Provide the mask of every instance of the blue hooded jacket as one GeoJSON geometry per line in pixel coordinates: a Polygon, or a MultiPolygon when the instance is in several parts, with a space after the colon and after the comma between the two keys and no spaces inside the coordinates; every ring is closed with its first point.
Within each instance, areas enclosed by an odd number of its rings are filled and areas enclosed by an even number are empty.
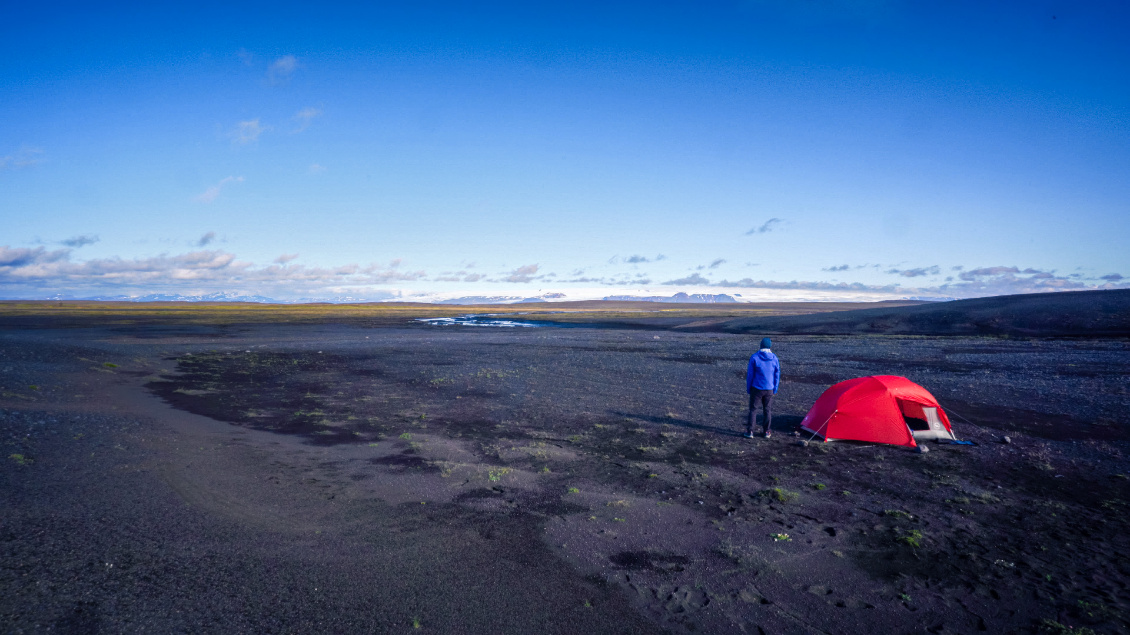
{"type": "Polygon", "coordinates": [[[779,387],[780,375],[780,367],[779,360],[770,349],[765,348],[752,355],[750,359],[747,371],[747,393],[753,389],[766,390],[772,390],[775,395],[779,387]]]}

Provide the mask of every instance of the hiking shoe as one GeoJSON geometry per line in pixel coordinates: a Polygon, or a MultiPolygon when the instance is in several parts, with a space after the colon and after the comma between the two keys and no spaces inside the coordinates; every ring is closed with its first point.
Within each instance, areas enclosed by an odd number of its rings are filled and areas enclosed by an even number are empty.
{"type": "Polygon", "coordinates": [[[745,438],[750,439],[754,438],[753,434],[751,432],[747,432],[742,435],[745,438]]]}
{"type": "Polygon", "coordinates": [[[771,438],[772,434],[771,432],[767,430],[764,434],[764,438],[768,439],[771,438]]]}

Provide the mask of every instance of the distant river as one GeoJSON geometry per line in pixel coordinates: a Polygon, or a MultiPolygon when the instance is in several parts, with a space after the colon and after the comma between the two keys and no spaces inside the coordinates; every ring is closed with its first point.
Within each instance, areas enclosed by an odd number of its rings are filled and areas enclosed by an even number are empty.
{"type": "Polygon", "coordinates": [[[431,325],[444,327],[450,326],[488,327],[503,328],[530,328],[545,327],[568,328],[600,328],[600,325],[594,324],[563,323],[559,322],[534,320],[516,320],[486,315],[466,315],[455,317],[429,318],[417,318],[416,321],[431,325]]]}

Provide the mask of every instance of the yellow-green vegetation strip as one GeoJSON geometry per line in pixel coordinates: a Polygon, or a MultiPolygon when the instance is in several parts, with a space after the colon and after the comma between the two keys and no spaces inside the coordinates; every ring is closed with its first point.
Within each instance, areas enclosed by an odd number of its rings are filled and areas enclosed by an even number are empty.
{"type": "MultiPolygon", "coordinates": [[[[523,314],[523,319],[564,322],[581,322],[649,317],[717,318],[797,315],[870,308],[870,303],[748,303],[660,306],[645,302],[584,302],[530,303],[518,305],[438,305],[422,303],[296,304],[152,302],[39,301],[0,301],[0,318],[47,318],[52,326],[79,326],[93,322],[116,325],[167,324],[199,324],[364,322],[368,320],[405,320],[434,317],[454,317],[471,314],[523,314]]],[[[916,302],[896,303],[886,302],[885,307],[919,304],[916,302]]]]}
{"type": "Polygon", "coordinates": [[[505,467],[494,469],[488,470],[488,479],[493,482],[500,481],[502,477],[511,472],[511,468],[505,467]]]}
{"type": "Polygon", "coordinates": [[[898,538],[898,541],[906,544],[912,547],[917,548],[922,546],[923,535],[921,531],[917,530],[912,530],[898,538]]]}
{"type": "Polygon", "coordinates": [[[793,501],[799,498],[799,494],[780,487],[763,489],[759,494],[764,498],[774,501],[783,503],[793,501]]]}

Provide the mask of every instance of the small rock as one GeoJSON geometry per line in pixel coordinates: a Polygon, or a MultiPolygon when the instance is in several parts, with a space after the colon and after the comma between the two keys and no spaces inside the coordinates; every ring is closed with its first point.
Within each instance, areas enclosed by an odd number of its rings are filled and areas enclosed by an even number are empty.
{"type": "Polygon", "coordinates": [[[1003,436],[1001,439],[1001,443],[1006,444],[1011,444],[1011,438],[1008,436],[1003,436]]]}
{"type": "Polygon", "coordinates": [[[805,440],[801,440],[797,442],[797,445],[801,447],[807,447],[809,442],[805,440]]]}
{"type": "Polygon", "coordinates": [[[700,500],[696,502],[698,503],[696,504],[703,505],[704,503],[704,501],[700,500]]]}
{"type": "Polygon", "coordinates": [[[917,448],[916,452],[920,454],[924,454],[928,452],[929,452],[929,448],[925,445],[918,445],[917,448]]]}

